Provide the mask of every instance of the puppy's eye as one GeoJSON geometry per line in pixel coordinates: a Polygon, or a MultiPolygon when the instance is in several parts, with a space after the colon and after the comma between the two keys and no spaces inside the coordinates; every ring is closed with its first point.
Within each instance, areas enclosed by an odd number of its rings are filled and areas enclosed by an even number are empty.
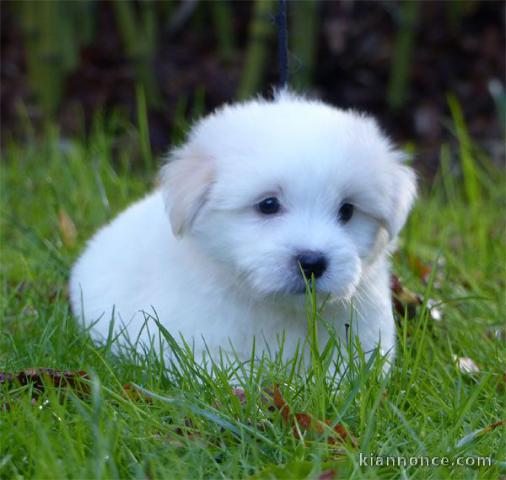
{"type": "Polygon", "coordinates": [[[277,213],[280,209],[280,205],[279,200],[275,197],[270,197],[263,200],[257,204],[257,210],[263,214],[268,215],[277,213]]]}
{"type": "Polygon", "coordinates": [[[346,223],[347,222],[352,218],[354,210],[354,206],[352,204],[348,203],[344,203],[340,208],[339,213],[339,219],[342,223],[346,223]]]}

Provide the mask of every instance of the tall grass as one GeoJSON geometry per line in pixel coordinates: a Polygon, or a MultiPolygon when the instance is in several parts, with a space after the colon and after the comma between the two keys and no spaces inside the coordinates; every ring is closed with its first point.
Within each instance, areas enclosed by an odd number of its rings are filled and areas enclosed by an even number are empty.
{"type": "MultiPolygon", "coordinates": [[[[106,4],[92,0],[65,2],[27,0],[22,2],[9,2],[4,7],[21,26],[23,48],[26,55],[28,85],[36,99],[36,104],[49,119],[58,111],[69,75],[80,67],[83,49],[97,41],[101,32],[97,30],[101,13],[110,9],[113,19],[112,26],[120,44],[118,59],[125,59],[132,67],[135,83],[143,88],[148,110],[160,109],[163,104],[162,91],[155,67],[155,62],[160,52],[169,51],[179,39],[175,36],[174,25],[192,31],[195,37],[205,37],[210,29],[216,42],[216,52],[219,59],[240,65],[242,70],[236,93],[239,99],[251,97],[264,89],[268,71],[278,71],[269,66],[277,63],[275,43],[277,0],[260,0],[252,2],[244,50],[236,28],[237,2],[218,0],[196,4],[169,1],[159,2],[149,0],[141,2],[117,1],[106,4]],[[183,22],[180,16],[192,15],[194,21],[183,22]]],[[[298,0],[287,3],[291,84],[296,89],[306,89],[312,85],[315,67],[322,38],[320,32],[323,19],[324,3],[308,0],[298,0]]],[[[423,6],[418,0],[407,0],[401,2],[383,5],[391,14],[397,26],[388,82],[387,104],[391,110],[399,110],[409,98],[412,71],[417,34],[417,27],[420,23],[423,6]]],[[[466,16],[472,14],[478,2],[451,1],[446,3],[444,25],[450,32],[460,28],[466,16]]],[[[496,95],[498,108],[503,111],[500,99],[505,95],[496,95]]]]}
{"type": "Polygon", "coordinates": [[[413,53],[416,30],[416,24],[419,18],[419,4],[418,0],[404,0],[400,5],[398,19],[399,25],[396,38],[395,43],[388,88],[388,104],[391,109],[398,110],[407,99],[410,75],[410,68],[412,64],[413,53]]]}
{"type": "Polygon", "coordinates": [[[273,21],[276,4],[273,0],[256,0],[254,4],[252,20],[250,24],[249,38],[248,45],[246,50],[243,71],[238,89],[237,95],[239,99],[244,99],[250,97],[256,93],[262,81],[272,47],[271,43],[273,39],[274,27],[273,21]]]}
{"type": "MultiPolygon", "coordinates": [[[[32,366],[88,371],[90,394],[82,397],[72,390],[48,386],[36,397],[29,386],[0,384],[0,473],[3,478],[124,478],[316,478],[324,471],[346,478],[498,478],[506,455],[506,437],[499,427],[467,443],[458,443],[464,436],[504,417],[504,373],[506,366],[503,344],[505,310],[504,293],[504,172],[490,165],[472,142],[464,163],[461,133],[456,136],[461,152],[446,144],[441,150],[442,167],[434,186],[426,186],[402,236],[394,268],[405,284],[425,299],[413,318],[398,316],[398,353],[390,378],[381,377],[382,360],[377,354],[368,362],[352,342],[355,360],[341,382],[328,380],[328,359],[335,342],[318,349],[311,339],[322,326],[314,300],[308,297],[308,317],[313,367],[305,370],[296,359],[286,363],[274,355],[257,365],[235,365],[237,371],[226,362],[213,364],[212,374],[194,362],[190,347],[158,327],[155,318],[147,318],[153,335],[153,346],[140,353],[127,345],[114,347],[112,340],[97,346],[70,314],[66,290],[68,269],[93,231],[153,186],[153,172],[146,172],[143,150],[116,139],[123,125],[118,119],[98,117],[89,137],[63,141],[56,128],[49,128],[41,138],[22,144],[11,142],[5,148],[1,180],[1,303],[0,370],[15,372],[32,366]],[[368,467],[360,465],[360,455],[464,457],[491,456],[493,463],[486,467],[368,467]],[[268,392],[277,384],[291,412],[302,412],[318,420],[342,424],[358,438],[358,443],[329,444],[327,430],[318,433],[287,422],[268,392]],[[480,372],[468,375],[456,366],[454,356],[472,358],[480,372]],[[172,364],[156,354],[155,347],[161,341],[180,361],[172,364]],[[427,284],[419,274],[414,259],[434,267],[427,284]],[[62,210],[77,229],[75,242],[69,242],[66,224],[62,224],[62,210]],[[238,378],[244,393],[244,403],[232,393],[231,378],[238,378]],[[471,175],[478,188],[471,190],[474,204],[471,209],[465,175],[471,175]],[[444,316],[436,322],[430,313],[436,301],[444,316]],[[136,395],[125,394],[124,383],[140,385],[136,395]]],[[[464,128],[454,110],[455,129],[464,128]]]]}

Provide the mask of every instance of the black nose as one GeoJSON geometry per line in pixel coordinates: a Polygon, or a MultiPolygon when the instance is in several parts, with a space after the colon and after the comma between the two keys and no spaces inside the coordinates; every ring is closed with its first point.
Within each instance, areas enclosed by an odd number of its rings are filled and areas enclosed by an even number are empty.
{"type": "Polygon", "coordinates": [[[307,251],[303,252],[296,256],[296,261],[299,263],[302,270],[307,278],[310,279],[313,274],[315,278],[320,278],[325,271],[327,266],[327,261],[325,257],[322,253],[318,252],[307,251]]]}

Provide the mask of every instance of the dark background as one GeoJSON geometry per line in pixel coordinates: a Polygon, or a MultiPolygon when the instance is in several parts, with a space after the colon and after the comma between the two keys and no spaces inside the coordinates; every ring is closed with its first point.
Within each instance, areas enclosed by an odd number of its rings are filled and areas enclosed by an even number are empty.
{"type": "MultiPolygon", "coordinates": [[[[261,1],[112,2],[85,0],[80,1],[18,1],[1,3],[1,95],[2,145],[26,139],[28,131],[42,131],[45,125],[57,123],[65,136],[87,135],[99,112],[106,118],[117,115],[136,126],[140,98],[146,98],[151,146],[158,154],[183,135],[179,117],[193,118],[225,102],[261,93],[268,96],[279,80],[276,28],[277,2],[261,1]]],[[[457,148],[447,98],[453,94],[462,110],[471,138],[496,162],[504,162],[505,4],[499,1],[332,1],[288,1],[289,53],[289,81],[293,88],[310,93],[341,107],[350,107],[373,113],[394,140],[414,152],[418,171],[430,178],[437,169],[441,144],[446,142],[454,152],[457,148]]],[[[118,127],[118,139],[125,133],[118,127]]]]}

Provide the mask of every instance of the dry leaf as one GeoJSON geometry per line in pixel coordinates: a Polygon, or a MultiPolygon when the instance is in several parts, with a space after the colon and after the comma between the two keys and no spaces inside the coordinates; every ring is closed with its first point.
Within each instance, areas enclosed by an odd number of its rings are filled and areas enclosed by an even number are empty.
{"type": "Polygon", "coordinates": [[[403,286],[398,276],[391,274],[391,288],[394,307],[397,313],[403,317],[404,317],[406,311],[408,319],[414,318],[416,315],[416,307],[422,304],[422,301],[420,296],[412,292],[403,286]]]}
{"type": "Polygon", "coordinates": [[[339,423],[333,426],[330,420],[321,421],[306,413],[296,413],[292,415],[288,406],[282,396],[278,385],[274,387],[273,400],[275,407],[279,410],[284,421],[289,424],[293,424],[292,432],[296,438],[300,438],[301,434],[312,433],[321,436],[330,428],[333,434],[328,436],[327,440],[328,444],[333,445],[337,443],[348,442],[354,447],[358,447],[358,442],[356,438],[347,431],[346,427],[339,423]]]}
{"type": "Polygon", "coordinates": [[[282,396],[279,387],[279,385],[276,385],[274,389],[273,397],[273,401],[275,406],[280,412],[282,417],[286,422],[289,420],[290,414],[290,410],[288,406],[282,396]]]}
{"type": "Polygon", "coordinates": [[[342,424],[339,423],[334,426],[334,432],[344,441],[349,441],[354,447],[358,447],[358,440],[350,433],[348,431],[342,424]]]}
{"type": "Polygon", "coordinates": [[[123,394],[131,400],[135,402],[142,402],[152,404],[153,402],[152,398],[147,395],[143,392],[138,389],[132,384],[125,384],[123,387],[123,394]]]}
{"type": "Polygon", "coordinates": [[[75,246],[77,238],[77,230],[74,223],[70,217],[63,208],[60,208],[58,215],[60,232],[64,245],[69,248],[73,248],[75,246]]]}
{"type": "Polygon", "coordinates": [[[89,394],[89,385],[81,380],[89,380],[88,374],[84,371],[63,371],[47,368],[31,368],[16,373],[0,372],[0,384],[6,384],[8,389],[16,385],[24,386],[30,384],[33,386],[32,392],[35,398],[44,391],[47,385],[51,385],[55,387],[66,387],[70,388],[79,396],[85,396],[89,394]]]}
{"type": "Polygon", "coordinates": [[[235,387],[233,388],[232,389],[232,395],[236,397],[243,406],[245,404],[247,399],[246,396],[244,389],[240,387],[235,387]]]}
{"type": "Polygon", "coordinates": [[[459,448],[468,444],[477,438],[501,426],[506,425],[506,420],[501,420],[485,427],[477,430],[471,433],[466,435],[462,438],[456,443],[456,448],[459,448]]]}
{"type": "Polygon", "coordinates": [[[408,259],[408,263],[411,270],[415,272],[418,276],[424,283],[428,282],[432,270],[431,266],[423,263],[419,258],[415,257],[411,257],[408,259]]]}
{"type": "MultiPolygon", "coordinates": [[[[398,276],[391,274],[391,287],[393,303],[396,312],[403,318],[406,313],[408,319],[415,318],[417,311],[417,307],[423,304],[422,297],[403,286],[398,276]]],[[[436,321],[441,321],[443,316],[440,307],[440,303],[430,298],[427,302],[427,308],[432,319],[436,321]]]]}
{"type": "Polygon", "coordinates": [[[504,327],[489,327],[485,332],[485,336],[490,339],[494,340],[498,340],[502,342],[506,341],[506,328],[504,327]]]}
{"type": "Polygon", "coordinates": [[[328,469],[324,471],[318,476],[318,480],[333,480],[336,476],[336,471],[333,469],[328,469]]]}
{"type": "Polygon", "coordinates": [[[466,374],[476,374],[480,372],[479,368],[473,360],[469,357],[458,357],[457,355],[453,355],[453,359],[456,363],[461,373],[466,374]]]}
{"type": "Polygon", "coordinates": [[[295,438],[300,438],[303,433],[310,431],[312,424],[312,419],[310,415],[305,413],[296,413],[294,416],[296,423],[293,427],[292,431],[295,438]]]}

